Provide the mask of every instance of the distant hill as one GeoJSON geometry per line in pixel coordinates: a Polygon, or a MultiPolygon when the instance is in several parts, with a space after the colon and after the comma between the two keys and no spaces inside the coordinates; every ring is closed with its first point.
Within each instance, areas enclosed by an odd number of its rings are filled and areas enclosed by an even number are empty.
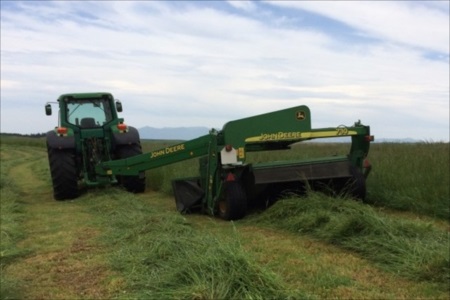
{"type": "MultiPolygon", "coordinates": [[[[375,137],[374,143],[419,143],[423,141],[411,138],[379,138],[375,137]]],[[[333,137],[335,138],[314,139],[309,142],[324,143],[350,143],[351,141],[351,137],[333,137]]]]}
{"type": "Polygon", "coordinates": [[[171,140],[189,140],[205,135],[209,133],[210,128],[204,127],[173,127],[157,128],[146,126],[147,127],[138,128],[141,140],[142,139],[171,140]]]}
{"type": "Polygon", "coordinates": [[[381,138],[377,140],[375,137],[375,142],[384,143],[420,143],[424,141],[420,140],[419,140],[411,138],[381,138]]]}
{"type": "MultiPolygon", "coordinates": [[[[138,129],[141,139],[166,140],[189,140],[205,135],[209,133],[210,128],[204,127],[170,127],[158,128],[146,126],[138,129]]],[[[379,138],[375,137],[375,143],[417,143],[422,141],[416,139],[410,138],[379,138]]],[[[351,142],[351,139],[348,137],[336,137],[338,138],[315,139],[309,142],[332,143],[351,142]]]]}

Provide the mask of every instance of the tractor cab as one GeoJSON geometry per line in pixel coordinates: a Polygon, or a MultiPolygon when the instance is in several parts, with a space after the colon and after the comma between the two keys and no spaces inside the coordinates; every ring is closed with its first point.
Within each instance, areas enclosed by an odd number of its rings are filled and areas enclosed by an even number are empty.
{"type": "MultiPolygon", "coordinates": [[[[59,127],[68,127],[76,130],[76,128],[85,129],[99,128],[109,124],[115,124],[119,123],[117,113],[122,111],[122,106],[118,99],[114,106],[114,100],[112,95],[108,93],[87,93],[83,94],[69,94],[61,95],[58,99],[59,109],[59,127]]],[[[46,114],[51,116],[52,112],[50,103],[46,103],[46,114]]]]}

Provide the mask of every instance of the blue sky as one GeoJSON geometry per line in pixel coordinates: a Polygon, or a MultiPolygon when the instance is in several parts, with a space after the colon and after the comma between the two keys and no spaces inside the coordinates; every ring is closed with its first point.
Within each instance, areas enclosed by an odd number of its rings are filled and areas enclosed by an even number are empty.
{"type": "Polygon", "coordinates": [[[121,115],[128,124],[139,128],[145,126],[160,127],[201,126],[220,128],[228,121],[297,105],[308,105],[312,112],[313,128],[351,125],[359,119],[370,127],[377,138],[412,138],[430,141],[449,141],[449,1],[136,1],[79,1],[1,1],[1,132],[35,133],[48,131],[57,124],[57,116],[47,117],[44,113],[44,104],[64,93],[108,91],[123,101],[124,111],[121,115]]]}

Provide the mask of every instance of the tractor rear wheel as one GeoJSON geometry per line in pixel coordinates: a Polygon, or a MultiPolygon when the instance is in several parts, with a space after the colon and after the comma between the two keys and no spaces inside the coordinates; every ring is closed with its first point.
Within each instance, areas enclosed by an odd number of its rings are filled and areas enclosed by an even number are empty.
{"type": "Polygon", "coordinates": [[[225,182],[224,194],[218,204],[218,210],[220,218],[227,220],[235,220],[243,218],[245,216],[247,208],[247,198],[244,190],[241,184],[235,181],[225,182]]]}
{"type": "Polygon", "coordinates": [[[77,170],[75,158],[75,155],[72,150],[63,150],[48,148],[48,153],[49,163],[53,187],[54,197],[55,200],[60,200],[73,199],[79,196],[77,170]]]}
{"type": "MultiPolygon", "coordinates": [[[[118,180],[127,191],[135,193],[141,193],[145,191],[145,177],[135,176],[128,176],[122,175],[124,176],[118,176],[118,180]]],[[[116,155],[118,159],[123,159],[142,154],[141,144],[132,144],[130,145],[121,145],[116,148],[116,155]]]]}

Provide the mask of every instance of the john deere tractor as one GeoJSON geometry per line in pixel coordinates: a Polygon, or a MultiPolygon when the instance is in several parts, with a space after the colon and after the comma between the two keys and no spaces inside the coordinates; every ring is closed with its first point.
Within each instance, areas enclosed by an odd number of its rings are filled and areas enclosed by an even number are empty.
{"type": "MultiPolygon", "coordinates": [[[[198,157],[199,167],[198,176],[186,178],[173,178],[172,185],[177,209],[183,213],[200,210],[211,215],[218,215],[227,221],[245,217],[249,203],[265,203],[277,199],[279,195],[288,192],[302,192],[308,187],[329,190],[337,194],[346,193],[356,198],[364,199],[366,194],[365,180],[372,166],[367,158],[370,144],[374,139],[369,127],[358,121],[352,125],[322,128],[311,128],[311,111],[304,105],[297,106],[228,122],[219,130],[211,129],[209,134],[147,153],[142,153],[138,131],[134,127],[126,126],[116,113],[122,111],[122,105],[108,93],[63,94],[58,98],[59,110],[59,125],[47,134],[48,152],[55,200],[73,199],[78,196],[80,185],[91,186],[106,186],[120,182],[130,192],[142,192],[145,188],[145,171],[198,157]],[[293,146],[310,139],[348,137],[352,140],[348,154],[313,158],[302,158],[301,148],[293,146]],[[263,151],[285,150],[294,152],[292,160],[261,161],[254,163],[246,161],[249,153],[263,151]]],[[[51,105],[47,102],[46,113],[51,115],[51,105]]]]}
{"type": "MultiPolygon", "coordinates": [[[[103,162],[131,157],[142,153],[138,131],[134,128],[126,125],[116,112],[122,112],[122,106],[119,100],[115,101],[111,93],[76,93],[74,94],[63,94],[56,100],[59,107],[58,117],[58,126],[47,133],[48,156],[53,187],[54,199],[59,200],[72,199],[78,197],[80,189],[83,185],[88,187],[112,184],[121,184],[127,190],[133,192],[143,192],[145,188],[145,172],[134,175],[103,175],[96,172],[95,167],[103,162]]],[[[52,115],[51,101],[45,105],[46,115],[52,115]]]]}

